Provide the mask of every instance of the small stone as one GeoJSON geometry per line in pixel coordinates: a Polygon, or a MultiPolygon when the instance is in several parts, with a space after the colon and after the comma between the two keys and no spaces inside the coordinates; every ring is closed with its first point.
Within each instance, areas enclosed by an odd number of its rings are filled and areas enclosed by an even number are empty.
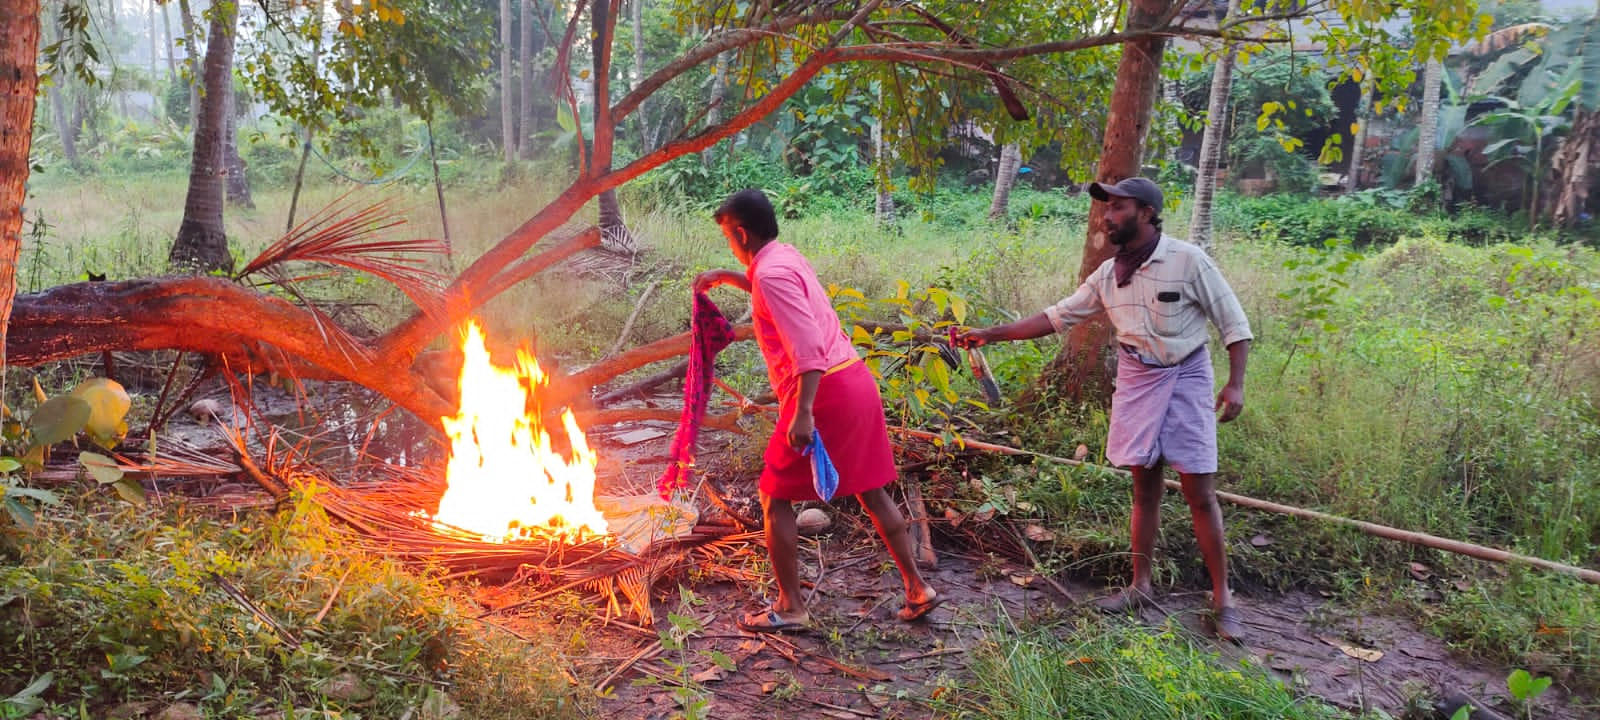
{"type": "Polygon", "coordinates": [[[330,699],[341,702],[348,703],[364,702],[372,697],[373,691],[354,673],[346,672],[329,679],[323,687],[323,694],[330,699]]]}
{"type": "Polygon", "coordinates": [[[430,691],[429,696],[423,704],[419,715],[422,720],[456,720],[462,716],[462,708],[442,691],[430,691]]]}
{"type": "Polygon", "coordinates": [[[190,405],[188,411],[197,421],[206,422],[210,420],[214,417],[220,417],[223,412],[223,407],[221,403],[214,399],[207,398],[196,401],[190,405]]]}
{"type": "Polygon", "coordinates": [[[814,534],[822,531],[831,526],[831,519],[826,512],[818,508],[807,508],[798,514],[796,521],[800,534],[814,534]]]}
{"type": "Polygon", "coordinates": [[[126,702],[118,705],[107,711],[106,717],[111,720],[134,720],[145,717],[156,703],[147,701],[139,702],[126,702]]]}
{"type": "Polygon", "coordinates": [[[187,703],[176,703],[167,707],[155,716],[155,720],[203,720],[203,715],[198,707],[187,703]]]}

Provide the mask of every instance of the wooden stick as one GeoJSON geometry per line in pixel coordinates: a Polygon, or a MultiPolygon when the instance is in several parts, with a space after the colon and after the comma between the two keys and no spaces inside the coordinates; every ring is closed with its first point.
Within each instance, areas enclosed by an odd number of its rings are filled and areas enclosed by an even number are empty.
{"type": "Polygon", "coordinates": [[[906,498],[910,532],[917,564],[923,568],[932,570],[938,568],[938,559],[933,548],[927,508],[922,496],[919,482],[914,478],[902,484],[906,498]]]}
{"type": "Polygon", "coordinates": [[[638,317],[646,305],[652,294],[659,285],[662,280],[656,279],[649,284],[642,292],[639,300],[625,322],[614,344],[606,351],[602,357],[609,357],[616,354],[627,340],[638,317]]]}
{"type": "Polygon", "coordinates": [[[661,653],[664,649],[662,642],[658,640],[646,646],[626,661],[594,686],[597,692],[604,692],[611,684],[636,663],[653,657],[661,653]]]}
{"type": "MultiPolygon", "coordinates": [[[[1486,546],[1334,515],[1318,511],[1276,503],[1218,490],[1217,498],[1232,504],[1270,512],[1323,521],[1353,527],[1373,536],[1419,545],[1479,559],[1507,563],[1518,563],[1572,575],[1586,582],[1600,585],[1600,571],[1565,564],[1486,546]]],[[[965,439],[963,443],[967,448],[1010,455],[1027,455],[1062,464],[1094,467],[1121,475],[1132,475],[1128,471],[1010,447],[965,439]]],[[[934,433],[891,426],[890,430],[905,435],[929,440],[940,437],[934,433]]],[[[1181,482],[1164,478],[1165,487],[1181,490],[1181,482]]]]}
{"type": "Polygon", "coordinates": [[[597,396],[593,402],[597,405],[604,405],[617,400],[636,395],[642,395],[667,382],[684,377],[688,364],[687,360],[676,363],[664,370],[623,387],[608,391],[597,396]]]}
{"type": "Polygon", "coordinates": [[[332,607],[344,583],[355,567],[351,565],[343,574],[336,584],[324,605],[317,614],[313,620],[313,624],[320,624],[332,607]]]}

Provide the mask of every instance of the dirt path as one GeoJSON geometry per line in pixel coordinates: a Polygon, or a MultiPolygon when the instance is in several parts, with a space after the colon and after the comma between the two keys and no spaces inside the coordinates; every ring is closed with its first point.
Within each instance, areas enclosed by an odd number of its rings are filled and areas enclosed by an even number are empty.
{"type": "MultiPolygon", "coordinates": [[[[875,552],[864,563],[825,574],[812,601],[816,632],[772,638],[740,632],[733,621],[757,605],[752,589],[723,584],[692,588],[704,604],[691,611],[705,624],[684,653],[669,653],[633,664],[602,706],[606,717],[669,718],[682,712],[673,686],[689,688],[688,694],[704,692],[710,717],[749,717],[776,712],[782,717],[810,713],[830,717],[928,717],[929,707],[918,699],[937,696],[969,676],[967,650],[984,641],[982,628],[1082,612],[1061,603],[1056,592],[1039,587],[1020,588],[1005,575],[984,580],[982,567],[962,558],[945,556],[930,579],[951,598],[924,623],[905,624],[892,617],[899,602],[897,577],[879,572],[875,552]],[[687,662],[692,683],[678,684],[665,660],[687,662]],[[711,653],[721,652],[734,662],[731,672],[715,668],[711,653]]],[[[1480,698],[1505,711],[1505,670],[1454,655],[1444,644],[1401,617],[1355,615],[1321,598],[1298,593],[1241,598],[1251,638],[1245,647],[1216,646],[1226,658],[1244,657],[1271,671],[1301,695],[1313,696],[1350,711],[1378,709],[1400,718],[1417,701],[1455,691],[1480,698]]],[[[1138,621],[1159,627],[1169,611],[1202,638],[1201,593],[1161,597],[1162,610],[1149,609],[1138,621]]],[[[1553,690],[1539,701],[1539,718],[1592,718],[1595,710],[1553,690]]],[[[823,543],[824,552],[840,552],[844,562],[861,559],[864,548],[829,539],[823,543]]],[[[1076,596],[1090,597],[1096,588],[1068,587],[1076,596]]],[[[639,637],[635,648],[653,647],[651,640],[639,637]]],[[[814,578],[815,562],[810,561],[807,578],[814,578]]],[[[668,628],[663,608],[659,628],[668,628]]]]}
{"type": "MultiPolygon", "coordinates": [[[[970,677],[967,650],[984,642],[984,627],[1059,620],[1088,610],[1070,603],[1045,582],[1018,583],[1032,574],[1027,568],[969,557],[941,547],[939,568],[928,577],[949,599],[924,622],[908,624],[894,618],[901,586],[885,553],[858,512],[835,512],[829,534],[802,540],[802,576],[814,585],[811,605],[815,632],[772,637],[740,632],[734,623],[742,614],[761,607],[760,586],[705,582],[688,587],[700,604],[684,607],[669,597],[657,606],[657,632],[669,630],[668,611],[691,616],[700,627],[683,651],[654,653],[656,639],[635,634],[618,657],[648,656],[626,665],[602,706],[605,717],[666,718],[682,715],[680,703],[690,699],[706,701],[707,717],[797,716],[803,713],[837,718],[926,717],[932,712],[925,700],[970,677]],[[720,652],[732,669],[718,668],[712,657],[720,652]]],[[[1276,675],[1300,695],[1313,696],[1350,711],[1381,710],[1399,718],[1423,700],[1464,692],[1506,712],[1505,678],[1509,671],[1460,656],[1405,617],[1360,614],[1324,598],[1304,593],[1240,595],[1251,636],[1245,646],[1216,645],[1224,658],[1246,658],[1276,675]]],[[[1159,627],[1169,615],[1208,644],[1203,624],[1204,592],[1168,594],[1136,621],[1159,627]]],[[[1594,701],[1574,700],[1554,688],[1538,701],[1539,717],[1563,720],[1596,716],[1594,701]]],[[[630,458],[628,477],[652,477],[660,439],[613,450],[630,458]]],[[[1080,601],[1104,590],[1066,582],[1063,587],[1080,601]]]]}

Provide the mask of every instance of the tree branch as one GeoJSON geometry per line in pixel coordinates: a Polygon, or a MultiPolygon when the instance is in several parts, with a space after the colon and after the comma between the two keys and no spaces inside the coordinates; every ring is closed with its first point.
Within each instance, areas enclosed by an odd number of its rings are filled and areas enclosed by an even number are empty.
{"type": "MultiPolygon", "coordinates": [[[[566,376],[562,381],[573,387],[592,388],[632,370],[660,361],[687,354],[692,349],[692,337],[686,332],[659,340],[624,352],[566,376]]],[[[741,324],[734,327],[735,340],[748,340],[754,338],[753,325],[741,324]]]]}

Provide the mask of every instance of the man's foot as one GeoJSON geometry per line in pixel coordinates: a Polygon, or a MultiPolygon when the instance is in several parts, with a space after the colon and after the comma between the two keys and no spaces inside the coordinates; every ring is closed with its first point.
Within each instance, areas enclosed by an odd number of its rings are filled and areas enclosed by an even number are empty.
{"type": "Polygon", "coordinates": [[[805,632],[810,630],[810,618],[807,612],[784,614],[769,606],[764,610],[747,614],[744,618],[736,622],[737,627],[744,631],[758,633],[772,633],[805,632]]]}
{"type": "Polygon", "coordinates": [[[1228,606],[1212,610],[1212,622],[1216,637],[1222,640],[1236,644],[1243,644],[1245,632],[1242,620],[1243,616],[1239,608],[1235,606],[1228,606]]]}
{"type": "Polygon", "coordinates": [[[897,611],[897,618],[904,622],[913,622],[923,619],[934,609],[943,604],[945,600],[944,596],[930,589],[926,598],[921,602],[914,603],[909,601],[897,611]]]}
{"type": "Polygon", "coordinates": [[[1096,609],[1105,614],[1121,614],[1136,611],[1152,605],[1153,601],[1148,591],[1129,586],[1114,594],[1097,600],[1093,603],[1096,609]]]}

